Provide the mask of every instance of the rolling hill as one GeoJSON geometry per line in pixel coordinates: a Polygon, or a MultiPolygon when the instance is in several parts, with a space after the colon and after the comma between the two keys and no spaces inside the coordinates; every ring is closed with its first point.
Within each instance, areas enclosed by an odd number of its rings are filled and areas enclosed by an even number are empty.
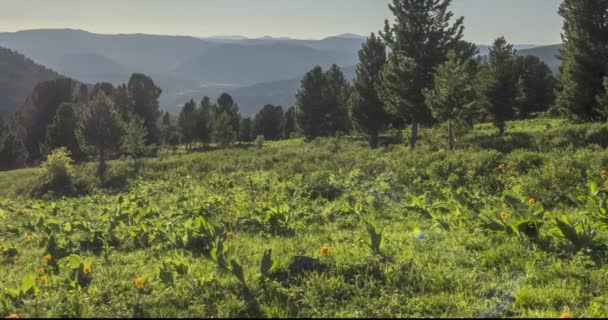
{"type": "Polygon", "coordinates": [[[518,54],[523,55],[532,55],[537,57],[543,61],[549,66],[553,73],[557,75],[559,72],[559,66],[562,64],[558,57],[560,53],[562,47],[561,43],[556,45],[544,46],[523,50],[518,51],[518,54]]]}
{"type": "Polygon", "coordinates": [[[0,114],[10,114],[23,104],[26,99],[31,93],[37,83],[54,79],[61,77],[61,75],[54,71],[35,63],[30,59],[14,51],[0,47],[0,114]]]}

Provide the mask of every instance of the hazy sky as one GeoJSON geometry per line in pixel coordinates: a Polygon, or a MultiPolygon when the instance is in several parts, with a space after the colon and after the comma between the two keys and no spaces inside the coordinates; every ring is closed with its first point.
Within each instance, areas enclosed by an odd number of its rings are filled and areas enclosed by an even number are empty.
{"type": "MultiPolygon", "coordinates": [[[[347,32],[365,35],[382,28],[384,19],[391,17],[387,6],[388,0],[102,0],[0,0],[0,31],[12,31],[43,28],[66,28],[81,29],[98,33],[140,33],[201,36],[224,35],[242,35],[250,37],[271,36],[283,36],[295,38],[320,38],[347,32]]],[[[561,0],[453,0],[452,9],[457,16],[465,15],[465,38],[476,43],[489,43],[495,38],[502,35],[506,36],[508,41],[519,44],[551,44],[560,42],[562,19],[556,14],[561,0]]]]}

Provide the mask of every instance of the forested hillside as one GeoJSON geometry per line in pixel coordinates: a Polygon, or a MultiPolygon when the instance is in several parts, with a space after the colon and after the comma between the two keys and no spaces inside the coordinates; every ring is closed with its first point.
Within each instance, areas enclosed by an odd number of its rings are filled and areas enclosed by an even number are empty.
{"type": "Polygon", "coordinates": [[[0,47],[0,114],[7,114],[11,113],[24,103],[26,98],[30,94],[37,83],[61,77],[59,74],[43,66],[36,64],[31,60],[20,54],[11,50],[0,47]]]}

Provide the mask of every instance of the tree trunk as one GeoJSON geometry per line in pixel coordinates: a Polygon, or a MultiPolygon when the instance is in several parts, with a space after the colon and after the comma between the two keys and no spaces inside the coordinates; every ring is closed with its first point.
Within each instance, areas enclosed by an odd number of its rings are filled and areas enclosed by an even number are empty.
{"type": "Polygon", "coordinates": [[[375,132],[370,133],[369,137],[369,141],[368,141],[371,148],[372,149],[376,149],[378,146],[378,132],[374,131],[375,132]]]}
{"type": "Polygon", "coordinates": [[[410,149],[415,149],[417,143],[418,137],[418,124],[416,120],[414,120],[412,121],[411,130],[410,145],[410,149]]]}
{"type": "Polygon", "coordinates": [[[500,124],[498,127],[499,130],[498,133],[499,136],[504,136],[505,132],[505,124],[500,124]]]}
{"type": "Polygon", "coordinates": [[[453,151],[455,148],[455,142],[453,128],[452,120],[449,120],[448,123],[448,145],[449,151],[453,151]]]}

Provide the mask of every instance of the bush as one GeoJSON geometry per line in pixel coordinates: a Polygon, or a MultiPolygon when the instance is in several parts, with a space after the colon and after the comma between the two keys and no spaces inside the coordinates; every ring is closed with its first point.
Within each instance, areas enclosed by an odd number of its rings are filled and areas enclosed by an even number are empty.
{"type": "Polygon", "coordinates": [[[264,146],[265,140],[263,136],[259,135],[256,139],[255,141],[255,145],[257,149],[262,149],[264,146]]]}
{"type": "Polygon", "coordinates": [[[70,156],[70,152],[65,148],[60,148],[51,152],[46,161],[43,162],[41,166],[41,173],[37,182],[33,189],[33,193],[36,195],[41,195],[50,192],[62,195],[68,195],[73,193],[74,189],[74,178],[73,161],[70,156]]]}

